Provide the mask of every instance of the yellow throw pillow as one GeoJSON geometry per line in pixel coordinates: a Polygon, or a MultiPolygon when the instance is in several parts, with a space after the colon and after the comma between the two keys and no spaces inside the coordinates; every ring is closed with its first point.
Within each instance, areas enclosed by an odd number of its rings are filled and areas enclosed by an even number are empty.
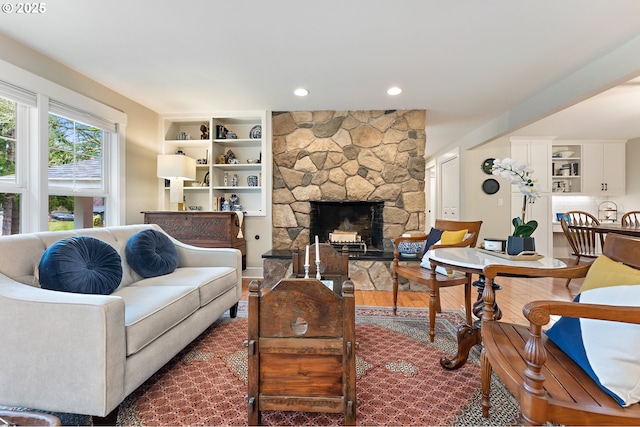
{"type": "Polygon", "coordinates": [[[468,230],[464,229],[465,230],[453,231],[444,231],[441,236],[440,244],[446,245],[447,244],[454,244],[462,242],[468,230]]]}
{"type": "Polygon", "coordinates": [[[600,255],[593,263],[588,271],[580,291],[581,292],[591,289],[599,288],[622,285],[631,285],[640,284],[640,270],[624,265],[613,260],[604,255],[600,255]]]}

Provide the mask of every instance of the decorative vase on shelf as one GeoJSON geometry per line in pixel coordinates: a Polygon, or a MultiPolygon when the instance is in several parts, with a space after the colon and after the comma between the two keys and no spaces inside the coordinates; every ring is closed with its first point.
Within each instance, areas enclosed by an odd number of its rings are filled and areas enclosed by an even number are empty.
{"type": "Polygon", "coordinates": [[[508,236],[507,245],[507,251],[508,255],[516,256],[521,253],[527,251],[535,251],[535,238],[531,237],[508,236]]]}

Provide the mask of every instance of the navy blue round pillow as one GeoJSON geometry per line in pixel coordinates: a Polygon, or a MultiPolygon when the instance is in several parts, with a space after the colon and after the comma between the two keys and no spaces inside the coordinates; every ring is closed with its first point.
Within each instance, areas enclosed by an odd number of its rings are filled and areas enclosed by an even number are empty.
{"type": "Polygon", "coordinates": [[[77,293],[110,295],[119,285],[123,275],[120,255],[112,246],[96,238],[85,236],[77,236],[59,240],[48,248],[41,258],[38,269],[39,281],[42,288],[52,290],[77,293]]]}
{"type": "Polygon", "coordinates": [[[147,229],[139,232],[131,236],[127,242],[125,249],[126,258],[128,263],[134,271],[144,278],[155,277],[171,273],[177,268],[179,259],[177,251],[173,243],[168,236],[161,232],[153,229],[147,229]]]}

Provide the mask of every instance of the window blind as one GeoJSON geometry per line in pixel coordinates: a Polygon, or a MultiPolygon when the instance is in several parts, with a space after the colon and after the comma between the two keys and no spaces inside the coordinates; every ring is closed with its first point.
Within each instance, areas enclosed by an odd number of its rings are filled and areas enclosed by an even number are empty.
{"type": "Polygon", "coordinates": [[[4,97],[11,100],[30,107],[36,107],[37,104],[36,101],[37,98],[36,93],[4,81],[0,80],[0,96],[4,97]]]}
{"type": "Polygon", "coordinates": [[[87,125],[96,127],[106,131],[117,133],[117,124],[110,121],[87,112],[68,105],[53,99],[49,99],[49,112],[87,125]]]}

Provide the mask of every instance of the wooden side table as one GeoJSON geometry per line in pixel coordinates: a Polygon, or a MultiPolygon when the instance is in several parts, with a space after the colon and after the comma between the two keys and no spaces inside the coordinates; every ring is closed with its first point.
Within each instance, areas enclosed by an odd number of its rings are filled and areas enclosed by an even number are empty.
{"type": "Polygon", "coordinates": [[[242,254],[242,269],[246,269],[246,241],[244,237],[244,221],[240,225],[240,219],[236,212],[230,211],[217,212],[201,211],[143,211],[145,224],[156,224],[174,238],[188,244],[200,247],[219,247],[234,248],[240,250],[242,254]]]}

